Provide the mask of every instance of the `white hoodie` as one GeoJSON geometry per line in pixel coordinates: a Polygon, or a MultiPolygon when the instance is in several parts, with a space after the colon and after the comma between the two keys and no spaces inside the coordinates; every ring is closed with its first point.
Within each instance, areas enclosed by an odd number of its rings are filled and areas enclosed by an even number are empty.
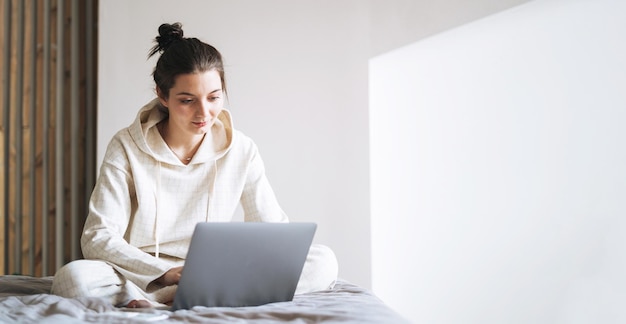
{"type": "Polygon", "coordinates": [[[188,165],[181,163],[161,137],[155,125],[167,116],[159,108],[159,99],[154,99],[140,110],[133,124],[117,133],[109,143],[89,205],[89,211],[81,241],[83,256],[88,259],[97,259],[106,261],[127,278],[148,292],[158,287],[149,284],[174,266],[182,265],[187,252],[193,230],[197,222],[218,222],[231,221],[238,204],[242,204],[245,221],[287,222],[288,218],[280,207],[265,175],[263,162],[253,141],[242,133],[233,129],[230,113],[224,109],[188,165]]]}

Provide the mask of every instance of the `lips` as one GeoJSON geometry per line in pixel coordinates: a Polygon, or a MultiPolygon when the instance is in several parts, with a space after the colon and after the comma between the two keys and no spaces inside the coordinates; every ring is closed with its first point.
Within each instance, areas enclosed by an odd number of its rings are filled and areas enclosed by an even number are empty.
{"type": "Polygon", "coordinates": [[[202,122],[193,122],[193,124],[197,127],[203,127],[207,125],[209,123],[205,121],[202,122]]]}

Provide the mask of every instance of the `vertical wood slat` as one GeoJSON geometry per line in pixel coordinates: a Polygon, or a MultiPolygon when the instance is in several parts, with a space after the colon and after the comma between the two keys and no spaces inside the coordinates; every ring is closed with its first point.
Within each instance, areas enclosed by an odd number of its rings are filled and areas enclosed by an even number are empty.
{"type": "Polygon", "coordinates": [[[0,0],[2,27],[0,34],[0,73],[2,80],[0,91],[2,110],[0,118],[0,274],[17,273],[41,276],[53,274],[59,267],[70,261],[81,257],[79,242],[80,234],[87,211],[87,201],[95,180],[95,76],[94,41],[97,12],[97,0],[0,0]]]}
{"type": "Polygon", "coordinates": [[[13,0],[12,7],[11,27],[12,31],[11,36],[11,58],[10,97],[9,118],[10,122],[9,133],[9,154],[7,157],[9,172],[9,183],[11,190],[9,190],[8,213],[8,224],[11,229],[9,233],[9,257],[11,261],[9,269],[10,273],[21,273],[21,232],[22,226],[21,217],[21,208],[22,184],[20,180],[21,170],[21,155],[17,153],[21,145],[21,114],[18,113],[18,107],[22,106],[22,95],[23,66],[22,62],[23,54],[23,13],[24,9],[23,2],[19,0],[13,0]]]}
{"type": "Polygon", "coordinates": [[[45,168],[43,162],[44,153],[43,155],[45,137],[44,120],[45,120],[41,110],[45,112],[44,101],[45,88],[44,69],[44,46],[44,29],[45,27],[44,0],[36,0],[34,13],[36,24],[35,39],[34,43],[35,53],[34,64],[35,68],[34,83],[35,93],[34,110],[38,112],[31,116],[31,124],[35,125],[34,134],[34,143],[32,152],[34,169],[32,174],[34,175],[33,206],[33,213],[35,216],[35,225],[33,229],[33,256],[34,264],[32,273],[35,275],[47,275],[43,260],[43,249],[45,242],[43,234],[45,215],[43,211],[43,206],[45,198],[44,193],[44,176],[45,168]]]}
{"type": "MultiPolygon", "coordinates": [[[[70,74],[70,101],[69,105],[70,125],[68,128],[70,132],[70,152],[77,152],[79,147],[80,116],[80,112],[78,108],[79,94],[79,83],[81,75],[80,67],[79,46],[78,42],[79,38],[79,5],[78,0],[72,0],[70,10],[71,23],[69,27],[70,31],[70,74]]],[[[69,229],[71,239],[70,244],[70,255],[71,259],[79,259],[79,246],[77,234],[79,230],[78,225],[79,210],[80,204],[73,203],[69,211],[70,217],[70,225],[69,229]]],[[[80,165],[78,156],[70,160],[70,183],[69,190],[70,194],[69,201],[78,202],[79,179],[80,165]]]]}
{"type": "Polygon", "coordinates": [[[21,225],[21,229],[20,260],[21,264],[19,268],[23,273],[33,273],[34,267],[32,260],[34,259],[34,241],[33,232],[35,216],[32,212],[33,198],[32,194],[34,177],[33,176],[34,167],[31,160],[33,147],[32,142],[33,136],[33,130],[31,118],[35,113],[34,108],[34,56],[35,52],[33,47],[34,35],[34,28],[35,20],[33,16],[34,1],[23,1],[22,24],[22,65],[23,80],[22,87],[22,105],[19,112],[21,123],[19,130],[20,134],[21,142],[17,150],[20,161],[19,166],[21,171],[18,175],[22,187],[21,200],[18,202],[21,206],[21,214],[18,214],[21,225]]]}
{"type": "MultiPolygon", "coordinates": [[[[56,184],[55,193],[56,191],[55,208],[55,237],[60,238],[64,237],[64,214],[65,210],[64,173],[63,159],[64,153],[64,122],[63,118],[64,102],[64,48],[64,23],[65,15],[64,0],[57,0],[57,8],[56,12],[57,16],[56,45],[56,89],[55,134],[55,151],[56,157],[55,164],[56,184]]],[[[60,240],[57,240],[55,246],[55,268],[59,268],[63,265],[64,261],[63,253],[65,244],[59,244],[60,240]]]]}
{"type": "Polygon", "coordinates": [[[47,144],[47,140],[49,132],[49,115],[50,107],[49,103],[50,81],[50,31],[50,14],[51,12],[49,0],[40,0],[42,3],[41,7],[42,35],[42,57],[41,86],[42,92],[40,97],[42,102],[39,106],[43,111],[37,116],[41,116],[41,127],[37,128],[41,130],[41,197],[40,195],[41,203],[40,211],[41,219],[41,275],[47,275],[52,267],[49,267],[48,223],[49,205],[49,171],[49,147],[47,144]]]}
{"type": "Polygon", "coordinates": [[[58,10],[56,0],[50,0],[49,10],[50,22],[48,35],[50,51],[49,59],[48,76],[49,89],[48,90],[48,127],[47,131],[48,137],[48,154],[47,158],[48,164],[48,193],[47,200],[49,205],[45,217],[48,220],[46,230],[48,234],[47,249],[48,260],[47,267],[50,269],[56,269],[56,225],[56,182],[57,178],[56,173],[56,135],[57,83],[57,66],[56,62],[57,58],[57,48],[58,10]]]}
{"type": "MultiPolygon", "coordinates": [[[[96,0],[85,0],[85,11],[84,15],[86,18],[83,29],[85,32],[83,40],[85,44],[84,48],[85,52],[83,56],[85,59],[85,100],[84,105],[87,107],[96,107],[96,66],[97,58],[96,41],[98,36],[96,27],[96,17],[98,17],[96,0]]],[[[88,145],[89,139],[95,139],[97,134],[96,123],[96,109],[87,109],[85,112],[86,125],[85,123],[85,143],[86,151],[84,164],[85,188],[93,188],[95,185],[95,176],[89,176],[96,174],[96,149],[95,145],[88,145]]],[[[84,209],[88,208],[89,195],[83,198],[84,209]]],[[[81,227],[84,225],[84,218],[83,221],[81,227]]]]}
{"type": "Polygon", "coordinates": [[[9,78],[9,51],[10,19],[11,7],[10,9],[11,0],[0,0],[0,8],[2,11],[2,32],[0,32],[0,47],[1,51],[0,74],[1,81],[0,86],[0,103],[3,108],[0,117],[0,160],[3,161],[0,166],[0,234],[0,268],[3,272],[7,264],[6,260],[8,243],[5,226],[7,211],[6,198],[6,185],[8,169],[4,167],[7,156],[5,144],[8,124],[8,108],[9,78]]]}

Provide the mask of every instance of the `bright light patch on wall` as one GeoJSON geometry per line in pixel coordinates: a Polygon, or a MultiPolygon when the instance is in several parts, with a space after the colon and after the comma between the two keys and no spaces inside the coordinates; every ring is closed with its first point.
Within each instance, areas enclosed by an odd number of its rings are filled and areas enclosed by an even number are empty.
{"type": "Polygon", "coordinates": [[[609,322],[626,318],[621,306],[626,300],[626,234],[626,203],[626,132],[622,126],[626,118],[626,97],[622,88],[626,81],[626,20],[622,19],[626,8],[624,1],[598,0],[577,1],[543,0],[526,4],[380,56],[370,60],[370,127],[373,290],[383,299],[415,323],[572,323],[609,322]]]}

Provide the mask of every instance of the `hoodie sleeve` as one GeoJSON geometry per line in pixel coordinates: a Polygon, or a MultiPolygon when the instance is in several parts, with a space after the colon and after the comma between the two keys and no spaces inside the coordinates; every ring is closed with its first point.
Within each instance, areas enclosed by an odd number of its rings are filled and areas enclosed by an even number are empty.
{"type": "MultiPolygon", "coordinates": [[[[81,240],[81,245],[84,257],[88,259],[96,259],[103,260],[113,265],[120,273],[146,291],[149,284],[172,267],[170,264],[151,255],[128,243],[123,237],[131,223],[133,209],[137,206],[135,191],[131,175],[128,171],[116,164],[112,164],[111,160],[119,162],[121,158],[113,159],[106,157],[89,203],[89,213],[86,220],[81,240]]],[[[114,139],[108,149],[107,156],[113,152],[124,152],[114,139]]]]}
{"type": "Polygon", "coordinates": [[[244,221],[249,222],[288,222],[288,218],[280,206],[266,176],[263,162],[256,145],[252,143],[249,162],[247,172],[244,189],[242,194],[241,201],[244,213],[244,221]]]}

